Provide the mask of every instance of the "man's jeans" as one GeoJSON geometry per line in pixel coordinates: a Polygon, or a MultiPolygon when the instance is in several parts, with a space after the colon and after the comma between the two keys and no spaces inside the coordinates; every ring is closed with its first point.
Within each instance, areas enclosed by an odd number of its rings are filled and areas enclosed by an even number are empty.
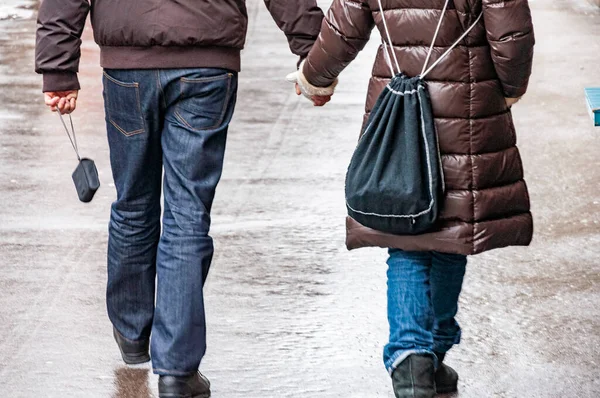
{"type": "Polygon", "coordinates": [[[467,262],[466,256],[433,252],[407,252],[390,248],[388,264],[388,317],[390,329],[390,339],[384,350],[384,364],[391,375],[399,364],[411,354],[424,354],[445,353],[455,344],[460,342],[460,328],[455,318],[458,308],[458,300],[461,290],[467,262]]]}
{"type": "Polygon", "coordinates": [[[221,176],[228,125],[234,111],[237,89],[237,74],[226,70],[212,69],[133,70],[105,70],[103,79],[106,117],[112,169],[117,192],[117,200],[113,203],[109,228],[107,306],[110,319],[118,331],[127,339],[134,341],[147,338],[152,334],[151,346],[154,372],[161,375],[186,375],[196,372],[206,349],[206,334],[203,290],[213,255],[213,243],[209,233],[211,208],[216,187],[221,176]],[[164,197],[164,210],[161,236],[161,184],[164,197]]]}

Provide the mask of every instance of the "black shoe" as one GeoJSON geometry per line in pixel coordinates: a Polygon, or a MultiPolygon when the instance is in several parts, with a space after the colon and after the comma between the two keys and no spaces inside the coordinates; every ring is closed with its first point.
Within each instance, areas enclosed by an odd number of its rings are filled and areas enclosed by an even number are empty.
{"type": "Polygon", "coordinates": [[[439,394],[444,394],[456,392],[458,389],[458,381],[459,377],[456,371],[443,363],[444,357],[445,359],[445,354],[435,353],[438,358],[439,366],[435,373],[435,380],[436,392],[439,394]]]}
{"type": "Polygon", "coordinates": [[[132,341],[125,338],[113,326],[113,334],[121,353],[124,362],[131,365],[144,363],[150,361],[149,348],[149,339],[146,339],[138,341],[132,341]]]}
{"type": "Polygon", "coordinates": [[[208,398],[211,396],[209,380],[199,372],[189,376],[180,377],[172,376],[159,376],[159,398],[208,398]]]}
{"type": "Polygon", "coordinates": [[[434,377],[434,358],[429,355],[409,355],[396,369],[392,375],[393,387],[396,398],[432,398],[436,395],[434,377]]]}

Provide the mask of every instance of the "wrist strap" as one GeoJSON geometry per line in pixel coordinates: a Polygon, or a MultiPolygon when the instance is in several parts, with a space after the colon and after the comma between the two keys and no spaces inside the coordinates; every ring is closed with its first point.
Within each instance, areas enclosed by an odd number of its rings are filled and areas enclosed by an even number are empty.
{"type": "Polygon", "coordinates": [[[71,129],[71,133],[69,130],[59,109],[57,107],[57,112],[63,125],[76,154],[79,161],[81,161],[81,158],[79,153],[77,141],[72,119],[70,113],[69,116],[70,123],[71,129]],[[72,137],[71,135],[72,132],[72,137]]]}

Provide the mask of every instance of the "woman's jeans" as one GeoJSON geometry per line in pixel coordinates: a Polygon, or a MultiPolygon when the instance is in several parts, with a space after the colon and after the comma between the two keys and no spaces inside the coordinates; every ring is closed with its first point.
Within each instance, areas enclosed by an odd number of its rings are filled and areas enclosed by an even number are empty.
{"type": "Polygon", "coordinates": [[[465,273],[467,260],[466,256],[433,252],[408,252],[390,248],[388,262],[388,317],[390,329],[390,339],[384,350],[384,363],[390,375],[402,361],[412,354],[424,354],[445,353],[454,345],[459,343],[461,332],[455,318],[458,308],[458,301],[465,273]]]}
{"type": "Polygon", "coordinates": [[[104,70],[104,95],[111,164],[118,198],[112,206],[109,230],[107,303],[109,317],[116,329],[127,339],[135,341],[151,338],[153,369],[156,374],[177,376],[196,373],[206,349],[206,332],[203,290],[213,255],[213,241],[209,234],[211,218],[210,214],[216,187],[221,177],[228,127],[235,107],[237,88],[237,73],[215,68],[192,69],[104,70]],[[164,197],[161,226],[161,192],[164,197]]]}

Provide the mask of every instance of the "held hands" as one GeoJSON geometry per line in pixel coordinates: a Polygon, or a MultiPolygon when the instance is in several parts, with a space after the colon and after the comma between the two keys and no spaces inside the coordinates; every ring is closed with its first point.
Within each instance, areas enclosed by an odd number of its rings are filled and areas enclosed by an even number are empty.
{"type": "Polygon", "coordinates": [[[323,106],[330,101],[338,81],[336,80],[328,87],[320,87],[314,86],[308,82],[302,72],[303,70],[304,62],[302,62],[298,70],[286,76],[286,80],[295,84],[295,87],[297,95],[303,95],[313,102],[314,106],[323,106]]]}
{"type": "Polygon", "coordinates": [[[72,91],[48,92],[44,92],[45,104],[50,108],[53,113],[59,110],[61,114],[70,114],[76,109],[76,105],[78,96],[78,90],[70,90],[72,91]]]}
{"type": "MultiPolygon", "coordinates": [[[[299,84],[295,82],[295,88],[297,96],[304,95],[308,98],[313,102],[314,106],[321,107],[323,106],[331,100],[331,96],[316,96],[308,97],[305,92],[304,94],[302,91],[299,84]]],[[[292,81],[290,77],[290,75],[288,75],[288,81],[292,81]]]]}

